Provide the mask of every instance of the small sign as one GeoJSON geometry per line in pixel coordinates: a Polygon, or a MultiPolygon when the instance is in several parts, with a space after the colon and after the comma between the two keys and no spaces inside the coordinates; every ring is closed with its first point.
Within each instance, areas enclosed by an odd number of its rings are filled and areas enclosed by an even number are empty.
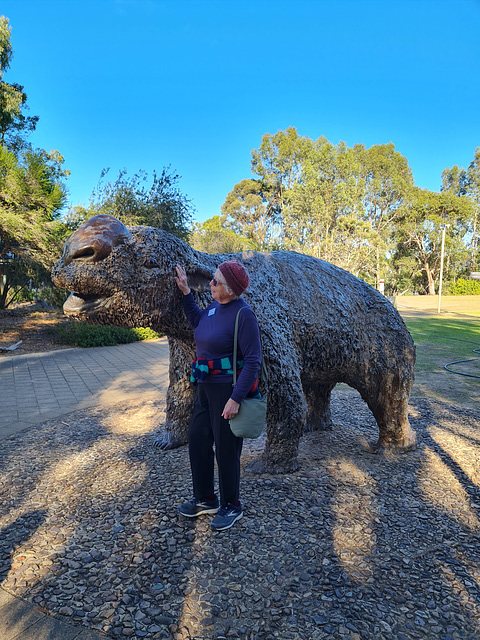
{"type": "Polygon", "coordinates": [[[381,278],[378,282],[378,291],[383,294],[384,294],[384,280],[382,279],[381,278]]]}

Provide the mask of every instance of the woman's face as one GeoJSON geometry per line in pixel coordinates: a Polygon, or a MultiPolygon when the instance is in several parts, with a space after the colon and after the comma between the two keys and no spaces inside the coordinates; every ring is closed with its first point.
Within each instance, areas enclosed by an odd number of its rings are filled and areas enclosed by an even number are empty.
{"type": "Polygon", "coordinates": [[[236,297],[233,293],[228,293],[225,287],[225,281],[223,275],[220,270],[217,269],[210,283],[211,291],[212,298],[217,301],[221,304],[226,304],[232,300],[236,297]]]}

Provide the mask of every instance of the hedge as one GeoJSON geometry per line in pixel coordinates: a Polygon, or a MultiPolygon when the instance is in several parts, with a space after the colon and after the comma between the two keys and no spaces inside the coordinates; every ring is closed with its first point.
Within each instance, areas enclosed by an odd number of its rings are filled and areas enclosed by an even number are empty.
{"type": "Polygon", "coordinates": [[[161,337],[158,333],[149,328],[128,328],[112,326],[92,325],[83,322],[76,321],[60,326],[56,330],[56,341],[60,344],[64,344],[81,347],[94,347],[111,346],[139,341],[154,339],[161,337]]]}
{"type": "Polygon", "coordinates": [[[454,283],[449,283],[447,291],[449,295],[480,295],[480,281],[471,279],[466,279],[460,278],[454,283]]]}

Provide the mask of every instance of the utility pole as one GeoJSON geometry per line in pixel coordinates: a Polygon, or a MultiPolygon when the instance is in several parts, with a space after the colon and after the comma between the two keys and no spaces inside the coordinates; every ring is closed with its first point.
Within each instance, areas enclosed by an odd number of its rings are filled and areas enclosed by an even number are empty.
{"type": "Polygon", "coordinates": [[[438,306],[437,313],[440,313],[441,305],[442,284],[443,278],[443,269],[444,255],[445,235],[446,229],[451,225],[445,224],[440,224],[440,228],[442,231],[441,254],[440,273],[439,285],[438,296],[438,306]]]}

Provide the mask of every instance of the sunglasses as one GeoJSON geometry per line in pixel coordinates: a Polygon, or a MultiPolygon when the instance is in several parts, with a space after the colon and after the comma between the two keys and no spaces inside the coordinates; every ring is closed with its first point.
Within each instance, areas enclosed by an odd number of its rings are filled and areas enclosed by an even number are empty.
{"type": "Polygon", "coordinates": [[[215,285],[213,286],[224,285],[226,284],[222,282],[217,280],[216,278],[212,277],[212,278],[211,282],[215,285]]]}

